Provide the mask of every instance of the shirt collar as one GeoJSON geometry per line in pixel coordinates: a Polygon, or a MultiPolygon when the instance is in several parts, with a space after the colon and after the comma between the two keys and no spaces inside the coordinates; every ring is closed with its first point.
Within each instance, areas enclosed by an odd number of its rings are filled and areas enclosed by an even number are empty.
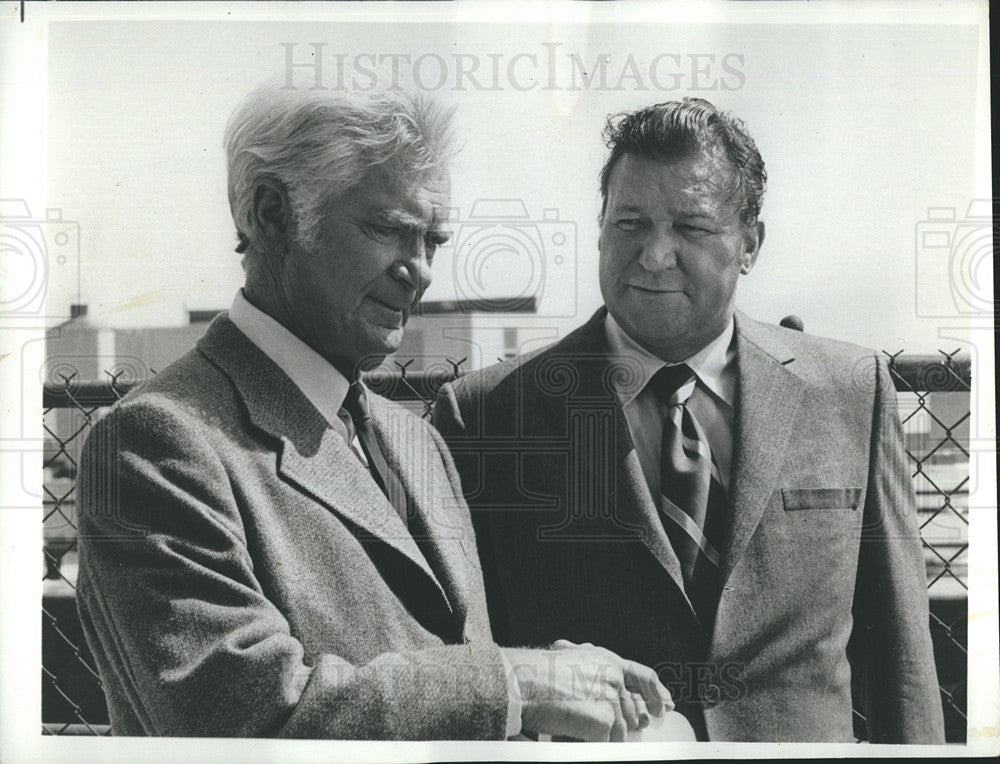
{"type": "MultiPolygon", "coordinates": [[[[684,361],[694,372],[699,382],[718,399],[731,407],[735,405],[737,380],[736,368],[735,325],[732,318],[722,333],[703,348],[684,361]]],[[[622,406],[628,405],[645,387],[657,371],[668,364],[645,349],[628,335],[608,311],[605,321],[605,332],[613,356],[620,359],[627,357],[632,363],[637,363],[641,375],[640,384],[630,384],[627,389],[616,390],[622,406]]]]}
{"type": "Polygon", "coordinates": [[[247,337],[285,373],[330,424],[338,422],[338,413],[348,392],[349,382],[336,368],[277,321],[251,304],[240,289],[236,294],[229,312],[229,318],[247,337]]]}

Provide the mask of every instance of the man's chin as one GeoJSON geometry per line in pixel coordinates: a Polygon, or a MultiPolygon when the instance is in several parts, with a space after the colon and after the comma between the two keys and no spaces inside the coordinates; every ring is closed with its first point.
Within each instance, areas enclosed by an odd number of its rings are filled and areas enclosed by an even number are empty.
{"type": "Polygon", "coordinates": [[[361,371],[369,371],[376,368],[383,363],[386,357],[396,352],[401,345],[403,334],[402,329],[394,329],[380,328],[380,331],[372,332],[364,355],[356,364],[361,371]]]}
{"type": "Polygon", "coordinates": [[[624,331],[636,344],[641,346],[654,355],[662,358],[665,353],[669,354],[671,350],[684,346],[689,333],[682,327],[666,326],[662,323],[653,325],[645,325],[639,322],[631,322],[626,320],[618,323],[624,331]]]}

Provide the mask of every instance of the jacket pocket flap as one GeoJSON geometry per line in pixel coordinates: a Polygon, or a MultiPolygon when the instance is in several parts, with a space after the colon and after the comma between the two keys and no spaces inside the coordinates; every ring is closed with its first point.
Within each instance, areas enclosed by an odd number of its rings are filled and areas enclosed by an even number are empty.
{"type": "Polygon", "coordinates": [[[810,489],[782,489],[782,497],[785,510],[830,509],[835,508],[856,510],[861,493],[861,488],[812,488],[810,489]]]}

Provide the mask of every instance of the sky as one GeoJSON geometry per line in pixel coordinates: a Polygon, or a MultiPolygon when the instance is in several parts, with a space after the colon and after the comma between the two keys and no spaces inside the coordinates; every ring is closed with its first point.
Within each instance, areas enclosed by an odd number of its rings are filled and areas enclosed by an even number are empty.
{"type": "MultiPolygon", "coordinates": [[[[687,95],[702,96],[745,120],[766,162],[769,180],[762,213],[767,233],[758,267],[740,282],[737,306],[758,319],[774,322],[791,313],[802,317],[807,331],[891,351],[953,349],[963,304],[979,307],[980,283],[991,283],[983,247],[989,223],[965,217],[975,193],[975,127],[977,100],[986,80],[976,74],[981,41],[976,26],[908,23],[690,23],[664,15],[664,19],[626,25],[591,19],[591,23],[430,21],[417,17],[385,23],[155,21],[51,23],[48,31],[47,205],[79,225],[79,294],[95,320],[117,327],[184,323],[187,309],[226,308],[243,279],[226,198],[222,133],[231,109],[257,82],[286,76],[290,56],[297,76],[315,79],[313,52],[319,50],[324,87],[363,87],[375,77],[387,84],[396,72],[456,104],[460,150],[452,172],[453,231],[464,258],[449,247],[439,253],[427,299],[539,293],[539,321],[564,332],[584,321],[601,302],[597,279],[598,174],[606,152],[599,136],[607,115],[687,95]]],[[[74,296],[53,280],[47,299],[61,310],[74,296]]]]}

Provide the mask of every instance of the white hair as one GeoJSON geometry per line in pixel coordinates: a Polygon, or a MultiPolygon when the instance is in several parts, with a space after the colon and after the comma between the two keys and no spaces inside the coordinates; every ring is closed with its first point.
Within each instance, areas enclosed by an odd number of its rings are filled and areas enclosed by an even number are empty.
{"type": "Polygon", "coordinates": [[[263,85],[252,91],[234,111],[227,124],[224,141],[227,158],[229,204],[240,241],[237,252],[263,250],[263,244],[252,213],[255,188],[265,179],[276,180],[285,187],[302,243],[315,244],[325,202],[353,188],[373,166],[387,166],[405,182],[444,165],[450,155],[452,110],[426,94],[395,90],[378,90],[366,93],[292,89],[276,83],[263,85]]]}

